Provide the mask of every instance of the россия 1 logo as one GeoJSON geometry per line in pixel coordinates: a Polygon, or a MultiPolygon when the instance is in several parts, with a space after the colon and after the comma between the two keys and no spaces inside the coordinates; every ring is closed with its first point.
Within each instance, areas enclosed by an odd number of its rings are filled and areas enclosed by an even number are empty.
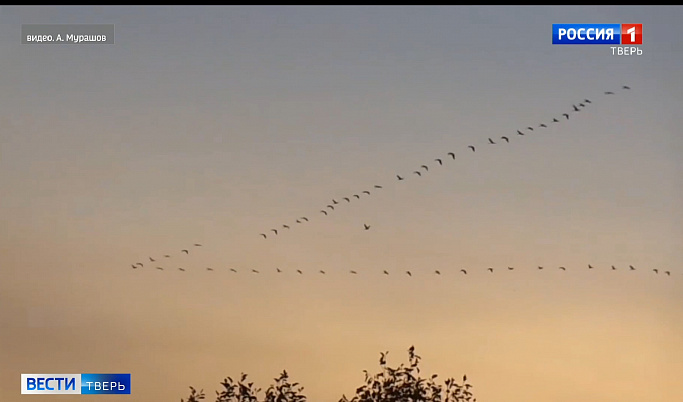
{"type": "Polygon", "coordinates": [[[636,45],[642,45],[643,41],[642,24],[553,24],[552,28],[553,32],[553,39],[552,43],[555,45],[629,45],[629,47],[611,46],[613,55],[642,55],[642,49],[633,46],[636,45]]]}

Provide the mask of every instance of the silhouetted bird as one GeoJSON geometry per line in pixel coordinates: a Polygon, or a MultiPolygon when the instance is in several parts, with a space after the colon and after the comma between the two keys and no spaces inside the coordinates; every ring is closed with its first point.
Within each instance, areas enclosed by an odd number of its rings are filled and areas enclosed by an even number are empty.
{"type": "Polygon", "coordinates": [[[350,199],[348,197],[344,197],[343,199],[350,203],[350,199]]]}
{"type": "Polygon", "coordinates": [[[370,226],[366,224],[364,224],[364,228],[365,230],[369,230],[370,226]]]}
{"type": "Polygon", "coordinates": [[[665,273],[668,275],[666,276],[670,276],[670,271],[665,271],[665,273]]]}
{"type": "Polygon", "coordinates": [[[583,101],[587,103],[592,103],[590,100],[586,99],[583,101]]]}
{"type": "Polygon", "coordinates": [[[419,175],[417,176],[421,176],[421,173],[418,171],[414,171],[413,173],[419,175]]]}
{"type": "Polygon", "coordinates": [[[351,270],[350,273],[353,274],[357,274],[357,272],[353,270],[351,270]]]}
{"type": "Polygon", "coordinates": [[[382,272],[386,275],[389,275],[389,272],[385,270],[382,272]]]}
{"type": "Polygon", "coordinates": [[[428,166],[424,165],[421,165],[421,168],[424,168],[427,172],[428,170],[428,166]]]}
{"type": "Polygon", "coordinates": [[[325,274],[325,271],[322,270],[318,271],[322,274],[325,274]]]}
{"type": "Polygon", "coordinates": [[[277,236],[278,233],[279,232],[275,229],[271,229],[271,231],[275,233],[277,236]]]}
{"type": "Polygon", "coordinates": [[[179,270],[185,272],[185,269],[181,268],[178,268],[179,270]]]}
{"type": "Polygon", "coordinates": [[[583,108],[585,108],[585,104],[583,103],[579,103],[579,106],[583,108]]]}
{"type": "Polygon", "coordinates": [[[338,200],[337,202],[334,198],[332,201],[334,205],[335,203],[335,205],[338,204],[338,200]]]}
{"type": "Polygon", "coordinates": [[[522,136],[526,135],[519,130],[517,130],[517,134],[521,136],[522,136]]]}
{"type": "Polygon", "coordinates": [[[149,257],[149,260],[152,262],[156,262],[154,261],[156,260],[151,257],[149,257]]]}
{"type": "Polygon", "coordinates": [[[493,273],[494,269],[492,268],[488,268],[488,271],[492,273],[493,273]]]}
{"type": "Polygon", "coordinates": [[[156,269],[160,270],[164,270],[163,269],[162,267],[156,267],[156,269]]]}
{"type": "Polygon", "coordinates": [[[170,255],[164,255],[165,258],[170,258],[170,255]]]}
{"type": "Polygon", "coordinates": [[[299,218],[308,222],[309,221],[308,218],[304,217],[299,218]]]}
{"type": "Polygon", "coordinates": [[[492,144],[497,144],[490,138],[488,138],[489,143],[492,144]]]}
{"type": "Polygon", "coordinates": [[[588,268],[591,269],[595,268],[590,264],[588,264],[588,268]]]}
{"type": "Polygon", "coordinates": [[[576,112],[580,111],[581,110],[576,107],[578,106],[572,105],[575,112],[576,112]]]}
{"type": "Polygon", "coordinates": [[[283,272],[278,268],[276,268],[276,271],[279,273],[283,272]]]}
{"type": "Polygon", "coordinates": [[[569,119],[569,115],[566,113],[565,113],[562,115],[566,117],[566,119],[569,119]]]}
{"type": "Polygon", "coordinates": [[[531,127],[527,127],[527,129],[529,129],[531,131],[535,130],[531,127]]]}
{"type": "Polygon", "coordinates": [[[252,269],[251,272],[259,274],[258,273],[260,272],[258,270],[252,269]]]}
{"type": "Polygon", "coordinates": [[[629,265],[630,270],[635,270],[635,268],[631,265],[629,265]]]}
{"type": "Polygon", "coordinates": [[[410,271],[406,271],[406,273],[408,276],[412,276],[412,273],[410,271]]]}
{"type": "Polygon", "coordinates": [[[566,271],[566,268],[564,267],[559,267],[559,269],[566,271]]]}
{"type": "Polygon", "coordinates": [[[461,269],[460,272],[464,272],[462,273],[467,274],[467,271],[465,269],[461,269]]]}
{"type": "Polygon", "coordinates": [[[440,164],[438,165],[442,165],[443,164],[441,159],[436,159],[434,160],[440,164]]]}
{"type": "Polygon", "coordinates": [[[298,219],[297,218],[296,223],[300,224],[302,222],[298,219]]]}
{"type": "Polygon", "coordinates": [[[145,264],[139,262],[135,264],[138,265],[141,267],[145,266],[143,265],[145,264]]]}
{"type": "Polygon", "coordinates": [[[357,199],[360,199],[360,195],[356,194],[352,195],[357,199]]]}
{"type": "Polygon", "coordinates": [[[196,243],[193,245],[196,247],[200,247],[203,245],[196,243]]]}
{"type": "Polygon", "coordinates": [[[404,178],[399,175],[396,175],[397,179],[400,180],[404,180],[404,178]]]}
{"type": "Polygon", "coordinates": [[[288,229],[290,229],[290,226],[289,226],[285,224],[281,227],[288,229]]]}
{"type": "Polygon", "coordinates": [[[263,233],[261,233],[260,236],[263,236],[264,239],[268,238],[267,237],[267,235],[263,233]]]}
{"type": "Polygon", "coordinates": [[[440,275],[441,275],[440,271],[439,270],[435,270],[435,274],[440,275]]]}
{"type": "Polygon", "coordinates": [[[557,123],[558,122],[560,121],[555,118],[553,118],[553,122],[557,123]]]}
{"type": "Polygon", "coordinates": [[[366,191],[361,192],[368,195],[372,194],[370,192],[366,190],[366,191]]]}
{"type": "Polygon", "coordinates": [[[302,271],[301,270],[297,270],[298,273],[301,274],[302,274],[302,271]]]}
{"type": "Polygon", "coordinates": [[[658,269],[653,269],[653,273],[654,271],[657,275],[659,273],[658,269]]]}
{"type": "Polygon", "coordinates": [[[206,267],[207,271],[213,271],[213,269],[208,267],[207,268],[206,267]]]}
{"type": "Polygon", "coordinates": [[[544,269],[543,266],[538,266],[539,271],[540,270],[544,269]]]}
{"type": "Polygon", "coordinates": [[[181,252],[183,252],[187,254],[189,254],[189,251],[187,250],[181,250],[181,252]]]}
{"type": "Polygon", "coordinates": [[[616,270],[616,267],[613,265],[611,266],[612,270],[616,270]]]}
{"type": "Polygon", "coordinates": [[[508,144],[509,142],[509,138],[505,136],[502,136],[501,139],[504,139],[508,144]]]}
{"type": "Polygon", "coordinates": [[[624,86],[621,88],[626,89],[627,89],[627,90],[631,88],[628,86],[624,86]]]}
{"type": "Polygon", "coordinates": [[[236,272],[238,271],[233,268],[232,268],[229,270],[235,273],[238,273],[236,272]]]}
{"type": "Polygon", "coordinates": [[[475,147],[471,145],[467,147],[470,148],[474,153],[475,151],[475,147]]]}
{"type": "Polygon", "coordinates": [[[455,154],[453,152],[449,152],[448,155],[451,156],[452,159],[455,159],[455,154]]]}
{"type": "Polygon", "coordinates": [[[547,125],[543,124],[540,124],[539,127],[547,128],[547,125]]]}
{"type": "Polygon", "coordinates": [[[325,207],[332,209],[330,210],[334,210],[334,206],[332,205],[328,205],[325,207]]]}
{"type": "Polygon", "coordinates": [[[514,270],[514,267],[508,267],[508,270],[514,270]]]}
{"type": "Polygon", "coordinates": [[[605,95],[612,95],[615,93],[611,92],[605,92],[605,95]]]}
{"type": "Polygon", "coordinates": [[[383,188],[383,187],[379,185],[375,185],[374,188],[378,188],[379,189],[383,188]]]}
{"type": "Polygon", "coordinates": [[[321,210],[320,212],[326,215],[328,215],[328,214],[325,210],[321,210]]]}
{"type": "Polygon", "coordinates": [[[137,269],[138,267],[136,265],[132,264],[131,265],[133,269],[137,269]]]}

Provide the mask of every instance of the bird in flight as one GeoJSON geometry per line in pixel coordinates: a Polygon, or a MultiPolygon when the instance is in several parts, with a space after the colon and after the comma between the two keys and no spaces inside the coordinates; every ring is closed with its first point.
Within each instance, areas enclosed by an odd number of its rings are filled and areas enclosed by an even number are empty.
{"type": "Polygon", "coordinates": [[[553,122],[557,123],[558,122],[560,121],[555,118],[553,118],[553,122]]]}
{"type": "Polygon", "coordinates": [[[579,109],[578,109],[576,105],[572,105],[575,112],[579,112],[581,110],[579,109]]]}
{"type": "Polygon", "coordinates": [[[529,127],[526,128],[529,129],[531,131],[535,130],[533,128],[529,126],[529,127]]]}
{"type": "Polygon", "coordinates": [[[492,144],[497,144],[490,138],[488,138],[489,143],[492,144]]]}
{"type": "Polygon", "coordinates": [[[538,266],[539,271],[540,270],[544,269],[543,266],[538,266]]]}
{"type": "Polygon", "coordinates": [[[282,227],[287,229],[291,229],[289,228],[291,227],[285,224],[283,224],[282,227]]]}
{"type": "Polygon", "coordinates": [[[603,94],[608,95],[612,95],[615,93],[611,92],[606,92],[603,94]]]}
{"type": "Polygon", "coordinates": [[[375,185],[374,188],[378,188],[379,189],[383,188],[383,187],[379,185],[375,185]]]}
{"type": "Polygon", "coordinates": [[[635,270],[635,268],[631,265],[629,265],[630,270],[635,270]]]}
{"type": "Polygon", "coordinates": [[[232,268],[229,270],[235,273],[238,273],[236,272],[238,271],[233,268],[232,268]]]}
{"type": "Polygon", "coordinates": [[[143,263],[138,262],[138,263],[135,264],[138,265],[141,267],[145,266],[143,264],[143,263]]]}
{"type": "Polygon", "coordinates": [[[337,202],[334,198],[332,201],[334,205],[335,203],[335,205],[338,204],[338,200],[337,202]]]}
{"type": "Polygon", "coordinates": [[[350,273],[353,274],[357,274],[357,272],[353,270],[350,270],[350,273]]]}
{"type": "Polygon", "coordinates": [[[279,232],[275,229],[271,229],[271,231],[275,233],[277,236],[278,233],[279,232]]]}
{"type": "Polygon", "coordinates": [[[492,273],[493,273],[493,268],[488,268],[488,271],[492,273]]]}
{"type": "Polygon", "coordinates": [[[583,108],[585,108],[585,104],[583,103],[579,103],[579,106],[583,108]]]}
{"type": "Polygon", "coordinates": [[[281,271],[280,268],[276,268],[276,271],[279,273],[283,272],[281,271]]]}
{"type": "Polygon", "coordinates": [[[558,268],[565,271],[566,271],[566,268],[562,266],[560,267],[558,268]]]}
{"type": "Polygon", "coordinates": [[[471,145],[467,147],[470,148],[474,153],[475,151],[475,147],[471,145]]]}
{"type": "Polygon", "coordinates": [[[364,228],[365,230],[369,230],[370,228],[370,226],[366,224],[364,224],[364,228]]]}
{"type": "Polygon", "coordinates": [[[613,265],[611,266],[612,270],[616,270],[616,267],[613,265]]]}
{"type": "Polygon", "coordinates": [[[562,115],[566,117],[566,119],[569,119],[569,115],[566,113],[565,113],[562,115]]]}
{"type": "Polygon", "coordinates": [[[626,89],[627,89],[627,90],[631,88],[628,86],[624,86],[621,88],[626,89]]]}
{"type": "Polygon", "coordinates": [[[203,245],[196,243],[193,245],[196,247],[200,247],[203,245]]]}
{"type": "Polygon", "coordinates": [[[547,125],[546,125],[542,123],[542,124],[539,125],[539,127],[547,128],[547,125]]]}
{"type": "Polygon", "coordinates": [[[170,258],[170,255],[164,255],[165,258],[170,258]]]}
{"type": "Polygon", "coordinates": [[[163,268],[161,267],[156,267],[157,270],[163,270],[163,268]]]}
{"type": "Polygon", "coordinates": [[[322,274],[325,274],[325,271],[323,270],[318,271],[322,274]]]}
{"type": "Polygon", "coordinates": [[[584,102],[587,103],[592,103],[589,99],[585,99],[584,102]]]}
{"type": "Polygon", "coordinates": [[[519,130],[517,130],[517,134],[521,136],[522,136],[526,135],[519,130]]]}
{"type": "Polygon", "coordinates": [[[396,175],[397,179],[400,180],[404,180],[404,178],[399,175],[396,175]]]}
{"type": "Polygon", "coordinates": [[[421,176],[421,172],[417,171],[415,171],[412,173],[419,175],[417,176],[421,176]]]}
{"type": "Polygon", "coordinates": [[[595,268],[590,264],[588,264],[588,268],[591,269],[595,268]]]}
{"type": "Polygon", "coordinates": [[[514,270],[514,267],[508,267],[508,270],[514,270]]]}
{"type": "Polygon", "coordinates": [[[149,260],[152,262],[156,262],[154,261],[156,260],[151,257],[149,257],[149,260]]]}
{"type": "Polygon", "coordinates": [[[302,274],[302,271],[301,270],[297,270],[298,273],[301,274],[302,274]]]}
{"type": "Polygon", "coordinates": [[[131,265],[133,269],[137,269],[138,267],[136,265],[132,264],[131,265]]]}
{"type": "Polygon", "coordinates": [[[258,273],[260,272],[258,270],[254,269],[252,269],[251,272],[259,274],[258,273]]]}
{"type": "Polygon", "coordinates": [[[436,159],[434,160],[440,164],[438,165],[442,165],[443,164],[441,159],[436,159]]]}
{"type": "Polygon", "coordinates": [[[435,270],[435,274],[440,275],[441,275],[440,271],[439,270],[435,270]]]}
{"type": "Polygon", "coordinates": [[[665,271],[665,273],[668,275],[666,276],[670,276],[670,271],[665,271]]]}
{"type": "Polygon", "coordinates": [[[334,206],[332,205],[327,205],[327,208],[331,208],[329,209],[334,210],[334,206]]]}
{"type": "Polygon", "coordinates": [[[389,275],[389,272],[386,270],[385,270],[382,272],[386,275],[389,275]]]}
{"type": "Polygon", "coordinates": [[[421,165],[421,168],[424,168],[426,172],[427,170],[428,172],[428,166],[424,165],[421,165]]]}
{"type": "Polygon", "coordinates": [[[653,269],[653,273],[654,271],[657,275],[659,273],[658,269],[653,269]]]}
{"type": "Polygon", "coordinates": [[[501,139],[504,139],[508,144],[509,142],[509,138],[505,136],[502,136],[501,139]]]}
{"type": "Polygon", "coordinates": [[[360,199],[360,195],[356,194],[352,195],[357,198],[355,199],[360,199]]]}
{"type": "Polygon", "coordinates": [[[183,252],[187,254],[189,254],[189,251],[185,249],[186,250],[181,250],[181,252],[183,252]]]}
{"type": "Polygon", "coordinates": [[[412,273],[410,271],[406,271],[406,273],[408,276],[412,276],[412,273]]]}
{"type": "Polygon", "coordinates": [[[465,269],[461,269],[460,272],[464,272],[462,273],[467,274],[467,271],[465,269]]]}
{"type": "Polygon", "coordinates": [[[309,221],[308,218],[304,217],[299,218],[308,222],[309,221]]]}
{"type": "Polygon", "coordinates": [[[185,272],[185,269],[183,268],[178,268],[180,271],[185,272]]]}
{"type": "Polygon", "coordinates": [[[363,193],[368,195],[372,194],[368,191],[366,190],[361,193],[363,193]]]}
{"type": "Polygon", "coordinates": [[[263,236],[264,239],[268,238],[267,237],[267,235],[263,233],[261,233],[260,236],[263,236]]]}
{"type": "Polygon", "coordinates": [[[320,211],[320,212],[326,215],[328,215],[327,211],[323,210],[320,211]]]}
{"type": "Polygon", "coordinates": [[[449,152],[448,155],[451,156],[452,159],[455,159],[455,154],[453,152],[449,152]]]}
{"type": "Polygon", "coordinates": [[[208,270],[206,271],[213,271],[213,269],[209,267],[205,268],[208,270]]]}
{"type": "Polygon", "coordinates": [[[350,199],[348,197],[344,197],[343,199],[350,203],[350,199]]]}

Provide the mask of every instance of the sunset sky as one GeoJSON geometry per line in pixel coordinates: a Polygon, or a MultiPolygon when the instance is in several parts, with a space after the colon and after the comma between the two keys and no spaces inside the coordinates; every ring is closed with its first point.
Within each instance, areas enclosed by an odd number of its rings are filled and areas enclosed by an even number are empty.
{"type": "Polygon", "coordinates": [[[334,402],[363,384],[363,368],[377,373],[379,353],[387,350],[389,365],[405,364],[411,344],[422,358],[423,374],[459,378],[466,373],[479,402],[674,402],[683,398],[683,7],[4,7],[0,8],[0,401],[180,401],[194,385],[212,398],[222,379],[245,372],[264,390],[284,368],[312,402],[334,402]],[[132,373],[131,396],[21,396],[20,373],[132,373]],[[643,23],[642,56],[613,56],[609,45],[552,46],[552,23],[643,23]],[[115,24],[115,45],[21,45],[21,24],[115,24]],[[341,201],[327,217],[319,212],[334,200],[341,201]],[[577,113],[571,107],[587,98],[593,101],[577,113]]]}

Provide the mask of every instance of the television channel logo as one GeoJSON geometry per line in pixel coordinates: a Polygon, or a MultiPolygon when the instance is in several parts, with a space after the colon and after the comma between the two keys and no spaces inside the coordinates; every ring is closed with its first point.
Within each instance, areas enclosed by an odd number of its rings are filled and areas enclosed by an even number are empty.
{"type": "Polygon", "coordinates": [[[84,394],[93,395],[116,394],[131,394],[131,374],[21,374],[21,394],[84,394]]]}
{"type": "Polygon", "coordinates": [[[642,45],[643,36],[642,31],[642,24],[553,24],[552,28],[553,34],[553,44],[562,45],[642,45]]]}

